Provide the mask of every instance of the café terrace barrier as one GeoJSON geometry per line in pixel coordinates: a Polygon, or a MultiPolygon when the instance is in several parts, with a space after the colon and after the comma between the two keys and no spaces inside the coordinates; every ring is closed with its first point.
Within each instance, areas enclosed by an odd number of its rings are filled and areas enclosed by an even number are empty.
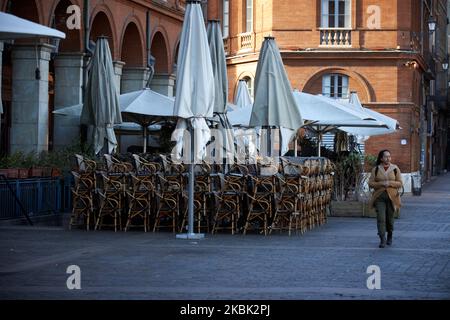
{"type": "MultiPolygon", "coordinates": [[[[301,234],[325,223],[331,200],[333,181],[333,166],[330,160],[325,158],[314,158],[288,157],[274,158],[264,157],[251,164],[232,164],[228,165],[201,163],[195,165],[194,218],[195,231],[212,233],[225,232],[233,234],[257,233],[266,235],[276,232],[283,232],[301,234]]],[[[125,161],[106,154],[102,165],[77,155],[78,170],[72,172],[75,182],[72,191],[72,201],[73,205],[70,227],[76,226],[90,230],[110,229],[127,231],[133,228],[149,231],[167,230],[174,233],[185,231],[187,218],[187,194],[188,172],[186,163],[172,162],[169,155],[133,155],[132,159],[125,161]]]]}

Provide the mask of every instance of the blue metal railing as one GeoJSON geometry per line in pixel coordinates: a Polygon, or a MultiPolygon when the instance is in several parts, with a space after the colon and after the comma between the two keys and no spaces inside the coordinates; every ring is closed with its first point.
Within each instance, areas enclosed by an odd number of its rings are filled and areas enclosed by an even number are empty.
{"type": "Polygon", "coordinates": [[[26,213],[31,217],[49,214],[58,214],[66,209],[70,210],[71,204],[71,198],[70,189],[71,183],[70,179],[64,179],[58,177],[54,178],[23,179],[0,181],[0,219],[11,219],[24,217],[21,205],[26,213]]]}
{"type": "Polygon", "coordinates": [[[0,178],[4,183],[4,187],[5,186],[12,196],[15,202],[19,207],[21,211],[21,213],[25,216],[27,220],[29,225],[33,225],[33,223],[30,218],[26,210],[25,210],[23,205],[18,197],[16,193],[13,189],[9,181],[3,173],[2,175],[1,173],[0,178]]]}
{"type": "Polygon", "coordinates": [[[64,177],[62,185],[62,211],[64,212],[68,212],[72,211],[72,192],[71,190],[74,185],[74,180],[73,175],[69,175],[64,177]]]}

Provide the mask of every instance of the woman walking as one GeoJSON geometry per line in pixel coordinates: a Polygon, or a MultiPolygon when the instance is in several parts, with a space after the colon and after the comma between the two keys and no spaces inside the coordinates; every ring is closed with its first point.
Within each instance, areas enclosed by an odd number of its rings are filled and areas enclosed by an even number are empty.
{"type": "Polygon", "coordinates": [[[386,244],[391,246],[394,227],[394,213],[400,209],[401,205],[400,195],[398,189],[402,187],[403,183],[400,170],[397,165],[391,163],[391,154],[389,150],[381,150],[378,155],[376,165],[372,170],[369,181],[369,187],[374,189],[369,205],[370,208],[375,208],[377,212],[377,224],[378,234],[380,238],[380,248],[384,248],[386,244]],[[386,230],[388,234],[386,239],[386,230]]]}

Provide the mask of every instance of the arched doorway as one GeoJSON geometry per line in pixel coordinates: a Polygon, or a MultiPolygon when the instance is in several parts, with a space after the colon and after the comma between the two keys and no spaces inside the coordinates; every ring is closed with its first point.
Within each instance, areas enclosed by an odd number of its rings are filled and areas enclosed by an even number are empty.
{"type": "Polygon", "coordinates": [[[151,51],[152,56],[155,58],[155,73],[153,79],[151,83],[151,88],[156,91],[162,94],[169,96],[173,96],[174,92],[175,76],[170,73],[174,69],[170,65],[171,60],[166,40],[161,31],[157,31],[154,36],[152,40],[151,51]]]}
{"type": "Polygon", "coordinates": [[[175,52],[173,61],[173,65],[172,74],[173,74],[175,78],[174,79],[173,95],[176,96],[176,83],[177,77],[176,79],[177,73],[177,68],[178,60],[179,50],[180,42],[178,41],[175,52]]]}
{"type": "Polygon", "coordinates": [[[80,30],[74,29],[71,30],[67,28],[67,20],[69,15],[66,11],[68,7],[75,4],[68,0],[61,0],[56,7],[52,19],[52,27],[58,29],[66,34],[66,38],[60,41],[58,51],[61,52],[81,52],[81,41],[80,30]]]}
{"type": "Polygon", "coordinates": [[[166,42],[162,33],[160,32],[156,32],[153,38],[151,48],[151,52],[155,59],[155,74],[159,74],[163,73],[168,74],[169,69],[168,62],[168,52],[166,42]]]}
{"type": "Polygon", "coordinates": [[[358,92],[359,97],[362,102],[371,102],[376,101],[376,97],[372,88],[366,79],[356,72],[342,68],[323,68],[312,75],[305,83],[302,91],[313,94],[322,94],[338,98],[347,98],[348,94],[352,91],[358,92]]]}
{"type": "Polygon", "coordinates": [[[39,15],[37,6],[35,0],[9,0],[6,8],[6,12],[10,13],[17,16],[37,23],[40,23],[39,15]]]}
{"type": "Polygon", "coordinates": [[[179,49],[180,43],[178,42],[176,46],[176,48],[173,61],[173,69],[172,73],[175,74],[176,74],[177,68],[178,59],[179,49]]]}
{"type": "Polygon", "coordinates": [[[114,60],[115,55],[114,44],[114,39],[112,30],[110,22],[107,15],[104,12],[100,11],[95,16],[92,23],[90,35],[90,40],[95,42],[99,36],[107,36],[108,40],[112,56],[114,60]]]}
{"type": "MultiPolygon", "coordinates": [[[[312,94],[320,94],[335,99],[341,99],[346,100],[350,97],[350,93],[354,91],[358,93],[359,98],[362,103],[374,101],[374,94],[372,94],[373,90],[367,80],[359,74],[351,70],[344,68],[330,68],[326,67],[317,71],[306,81],[302,91],[304,92],[312,94]]],[[[331,150],[337,151],[334,146],[335,144],[335,133],[327,133],[322,136],[321,146],[331,150]]],[[[358,148],[362,153],[366,153],[366,142],[362,142],[358,144],[358,148]]],[[[350,147],[351,142],[347,142],[347,147],[350,147]]],[[[356,139],[352,139],[353,143],[356,143],[356,139]]]]}
{"type": "Polygon", "coordinates": [[[123,35],[121,49],[121,60],[124,64],[122,72],[121,83],[121,93],[125,93],[133,91],[140,90],[145,87],[148,79],[148,70],[145,64],[145,56],[143,41],[141,35],[142,34],[139,30],[135,22],[131,22],[127,25],[123,35]]]}
{"type": "Polygon", "coordinates": [[[142,67],[144,64],[144,53],[142,41],[138,28],[134,22],[130,22],[127,26],[124,33],[122,42],[121,57],[121,61],[125,62],[125,67],[142,67]]]}
{"type": "Polygon", "coordinates": [[[254,79],[250,76],[246,75],[240,80],[244,80],[247,86],[248,91],[251,98],[254,99],[254,79]]]}

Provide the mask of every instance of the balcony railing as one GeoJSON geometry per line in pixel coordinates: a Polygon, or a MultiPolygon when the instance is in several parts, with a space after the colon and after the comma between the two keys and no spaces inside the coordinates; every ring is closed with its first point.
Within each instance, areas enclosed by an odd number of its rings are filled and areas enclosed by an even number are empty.
{"type": "Polygon", "coordinates": [[[239,40],[239,50],[248,50],[253,48],[253,38],[254,40],[253,32],[248,32],[250,33],[243,33],[239,35],[238,34],[239,40]]]}
{"type": "Polygon", "coordinates": [[[320,29],[320,45],[327,47],[351,47],[351,29],[333,28],[320,29]]]}

